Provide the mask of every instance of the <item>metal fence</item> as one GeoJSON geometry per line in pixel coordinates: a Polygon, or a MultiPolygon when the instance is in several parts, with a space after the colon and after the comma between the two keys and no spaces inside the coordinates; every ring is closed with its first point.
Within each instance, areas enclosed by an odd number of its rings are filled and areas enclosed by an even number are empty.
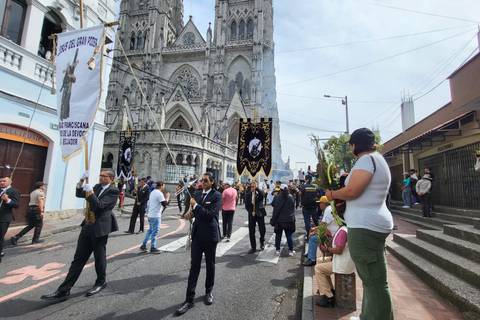
{"type": "Polygon", "coordinates": [[[475,172],[474,165],[476,160],[475,155],[475,150],[480,149],[480,143],[476,143],[464,147],[444,152],[430,157],[424,158],[419,160],[420,169],[423,174],[423,167],[429,167],[434,176],[432,195],[433,203],[435,204],[461,208],[477,209],[480,208],[480,173],[475,172]]]}

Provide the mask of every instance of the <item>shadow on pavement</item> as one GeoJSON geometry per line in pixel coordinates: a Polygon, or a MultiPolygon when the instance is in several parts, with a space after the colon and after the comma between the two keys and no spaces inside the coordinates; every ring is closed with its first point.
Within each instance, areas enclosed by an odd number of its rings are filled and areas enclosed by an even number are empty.
{"type": "Polygon", "coordinates": [[[2,303],[1,308],[0,318],[3,319],[10,317],[16,317],[47,308],[54,305],[65,306],[69,303],[69,301],[73,302],[72,298],[73,299],[84,295],[86,291],[82,291],[71,295],[67,301],[56,303],[48,302],[41,300],[39,295],[38,300],[28,300],[20,299],[10,300],[6,302],[2,303]]]}
{"type": "MultiPolygon", "coordinates": [[[[174,316],[175,312],[180,305],[184,301],[180,301],[179,303],[164,309],[160,309],[149,308],[128,314],[120,315],[117,316],[116,313],[112,312],[97,318],[94,320],[131,320],[133,319],[138,320],[142,320],[163,319],[169,316],[174,316]]],[[[199,303],[199,302],[203,301],[203,296],[195,298],[195,303],[199,303]]],[[[195,309],[192,309],[188,312],[190,313],[194,312],[195,309]]]]}

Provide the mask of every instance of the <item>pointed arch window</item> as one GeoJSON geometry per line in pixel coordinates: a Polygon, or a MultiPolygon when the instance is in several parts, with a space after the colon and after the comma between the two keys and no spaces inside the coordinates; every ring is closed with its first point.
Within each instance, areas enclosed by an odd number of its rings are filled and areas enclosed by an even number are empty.
{"type": "Polygon", "coordinates": [[[231,29],[230,27],[231,32],[230,36],[231,40],[236,40],[237,38],[237,25],[235,21],[233,21],[231,25],[231,29]]]}
{"type": "Polygon", "coordinates": [[[235,81],[231,80],[229,84],[229,98],[232,99],[235,93],[236,88],[236,84],[235,81]]]}
{"type": "Polygon", "coordinates": [[[242,94],[242,98],[247,101],[248,100],[250,100],[250,93],[251,89],[250,82],[248,79],[245,79],[243,86],[242,94]]]}
{"type": "Polygon", "coordinates": [[[247,37],[248,39],[252,39],[253,38],[254,28],[254,24],[252,19],[250,18],[247,23],[247,37]]]}
{"type": "Polygon", "coordinates": [[[246,25],[244,20],[242,19],[239,24],[238,37],[240,39],[245,39],[246,25]]]}
{"type": "Polygon", "coordinates": [[[135,50],[135,47],[136,37],[134,32],[131,33],[130,42],[130,50],[135,50]]]}
{"type": "Polygon", "coordinates": [[[190,126],[183,116],[179,115],[173,123],[171,127],[171,129],[182,130],[190,130],[190,126]]]}
{"type": "Polygon", "coordinates": [[[141,30],[138,34],[137,39],[136,49],[139,50],[145,49],[144,48],[144,38],[143,33],[141,30]]]}

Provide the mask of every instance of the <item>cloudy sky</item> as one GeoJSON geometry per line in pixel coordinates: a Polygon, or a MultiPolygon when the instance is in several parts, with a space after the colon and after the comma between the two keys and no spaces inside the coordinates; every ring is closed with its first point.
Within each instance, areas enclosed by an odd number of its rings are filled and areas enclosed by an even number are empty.
{"type": "MultiPolygon", "coordinates": [[[[290,155],[292,167],[305,167],[304,163],[315,164],[315,156],[307,138],[311,132],[325,139],[339,131],[345,131],[345,109],[339,100],[325,99],[322,95],[343,96],[348,95],[350,118],[350,131],[363,126],[379,128],[384,142],[401,132],[400,105],[403,96],[412,96],[415,101],[415,117],[417,122],[451,100],[447,77],[475,52],[478,42],[476,35],[480,21],[480,1],[476,0],[306,0],[300,1],[274,0],[274,20],[276,51],[277,100],[279,108],[283,154],[285,161],[290,155]]],[[[186,20],[191,13],[195,22],[202,32],[206,30],[209,22],[214,20],[214,0],[184,0],[186,20]]]]}

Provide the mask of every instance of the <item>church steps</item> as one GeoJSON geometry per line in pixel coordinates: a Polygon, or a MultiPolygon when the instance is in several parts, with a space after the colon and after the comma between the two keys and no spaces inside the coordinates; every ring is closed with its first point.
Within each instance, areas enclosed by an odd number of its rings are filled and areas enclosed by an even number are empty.
{"type": "MultiPolygon", "coordinates": [[[[435,205],[434,203],[434,208],[433,212],[438,214],[441,213],[452,215],[458,215],[468,217],[476,218],[480,218],[480,210],[464,209],[435,205]]],[[[408,211],[411,212],[421,212],[421,205],[415,205],[411,208],[402,208],[403,203],[398,201],[392,201],[390,207],[395,209],[408,211]]]]}
{"type": "Polygon", "coordinates": [[[423,240],[416,238],[415,235],[394,234],[393,241],[401,245],[405,248],[420,256],[446,271],[480,289],[480,264],[476,262],[446,250],[423,240]]]}
{"type": "Polygon", "coordinates": [[[429,225],[434,225],[441,228],[443,225],[447,224],[458,224],[458,222],[436,218],[427,218],[417,214],[398,210],[392,210],[390,211],[394,214],[410,220],[418,221],[424,223],[431,224],[429,225]]]}
{"type": "Polygon", "coordinates": [[[462,225],[445,225],[444,228],[444,233],[453,237],[455,237],[464,240],[476,243],[476,244],[480,244],[480,230],[473,227],[474,226],[462,225]]]}
{"type": "Polygon", "coordinates": [[[412,220],[407,218],[401,217],[400,220],[410,223],[419,227],[423,229],[430,230],[442,230],[442,227],[437,225],[435,225],[428,223],[416,220],[412,220]]]}
{"type": "MultiPolygon", "coordinates": [[[[459,214],[454,212],[442,212],[435,210],[433,213],[434,217],[441,219],[450,221],[458,223],[469,224],[475,225],[473,224],[480,222],[480,217],[459,214]]],[[[402,211],[423,216],[421,209],[413,208],[403,208],[400,206],[392,206],[390,207],[396,211],[402,211]]]]}
{"type": "Polygon", "coordinates": [[[417,229],[416,234],[417,238],[427,242],[433,245],[438,246],[453,253],[457,254],[467,259],[480,263],[480,245],[472,242],[463,240],[458,238],[447,235],[437,230],[423,230],[417,229]]]}
{"type": "Polygon", "coordinates": [[[441,295],[447,299],[464,313],[465,319],[480,319],[480,300],[479,289],[468,282],[446,271],[433,263],[421,255],[415,253],[395,242],[390,242],[386,249],[411,269],[424,281],[441,295]]]}

